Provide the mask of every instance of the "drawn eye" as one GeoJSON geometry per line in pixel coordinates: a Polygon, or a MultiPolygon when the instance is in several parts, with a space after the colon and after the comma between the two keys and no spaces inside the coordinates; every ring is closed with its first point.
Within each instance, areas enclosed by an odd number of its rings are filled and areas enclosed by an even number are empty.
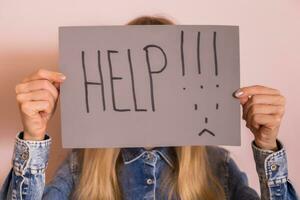
{"type": "Polygon", "coordinates": [[[198,104],[194,104],[194,110],[198,110],[198,104]]]}

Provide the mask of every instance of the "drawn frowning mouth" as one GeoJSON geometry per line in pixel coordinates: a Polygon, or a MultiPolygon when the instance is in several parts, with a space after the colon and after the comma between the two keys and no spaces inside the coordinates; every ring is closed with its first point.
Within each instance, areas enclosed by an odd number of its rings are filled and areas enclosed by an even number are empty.
{"type": "Polygon", "coordinates": [[[205,128],[206,129],[204,129],[197,135],[201,136],[205,133],[207,133],[213,136],[215,136],[215,134],[211,131],[205,128]]]}

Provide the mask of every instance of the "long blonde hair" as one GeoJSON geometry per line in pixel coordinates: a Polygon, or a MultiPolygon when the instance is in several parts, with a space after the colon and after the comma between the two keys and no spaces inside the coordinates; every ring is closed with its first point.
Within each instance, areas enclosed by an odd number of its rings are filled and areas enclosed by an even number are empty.
{"type": "MultiPolygon", "coordinates": [[[[172,195],[175,194],[182,200],[197,200],[201,199],[210,200],[222,200],[226,198],[222,187],[216,178],[211,172],[207,156],[206,146],[183,146],[181,147],[175,147],[176,157],[176,164],[173,170],[164,177],[164,181],[167,185],[168,190],[166,190],[168,198],[171,199],[172,195]]],[[[106,149],[85,149],[81,151],[82,156],[81,163],[81,173],[78,185],[75,191],[75,196],[77,199],[90,200],[122,200],[122,194],[117,175],[117,170],[120,163],[120,148],[108,148],[106,149]]],[[[128,25],[171,25],[175,23],[166,18],[162,17],[142,16],[129,22],[128,25]]]]}

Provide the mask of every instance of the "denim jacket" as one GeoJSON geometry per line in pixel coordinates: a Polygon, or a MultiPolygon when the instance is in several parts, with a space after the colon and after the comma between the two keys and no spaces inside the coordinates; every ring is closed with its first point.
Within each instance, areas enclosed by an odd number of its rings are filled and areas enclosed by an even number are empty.
{"type": "MultiPolygon", "coordinates": [[[[50,183],[45,186],[45,170],[47,166],[49,150],[51,142],[51,138],[47,135],[44,141],[24,141],[22,133],[17,136],[14,152],[13,161],[13,167],[5,181],[0,193],[0,200],[8,199],[29,200],[36,200],[40,199],[51,200],[61,200],[74,199],[73,194],[80,175],[80,164],[77,151],[73,150],[58,170],[56,175],[50,183]]],[[[173,147],[157,147],[151,150],[147,150],[143,148],[125,148],[121,149],[122,159],[121,165],[118,169],[118,176],[123,197],[123,199],[132,200],[168,199],[160,189],[162,173],[173,168],[176,157],[175,152],[173,147]]],[[[294,200],[298,199],[295,191],[288,178],[286,153],[281,143],[278,141],[279,150],[275,152],[271,151],[261,150],[252,143],[252,147],[261,189],[261,199],[265,200],[269,199],[274,200],[294,200]]],[[[260,199],[257,193],[248,186],[247,177],[245,173],[241,172],[226,150],[218,147],[207,146],[206,148],[211,169],[213,173],[222,185],[227,199],[245,200],[260,199]]],[[[178,199],[175,195],[172,199],[178,199]]]]}

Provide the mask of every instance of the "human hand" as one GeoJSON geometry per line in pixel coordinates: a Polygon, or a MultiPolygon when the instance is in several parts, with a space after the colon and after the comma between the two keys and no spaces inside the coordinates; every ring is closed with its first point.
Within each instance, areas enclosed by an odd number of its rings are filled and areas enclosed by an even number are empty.
{"type": "Polygon", "coordinates": [[[241,104],[243,108],[243,118],[246,122],[246,126],[251,130],[255,137],[255,143],[259,148],[269,150],[277,150],[277,145],[276,140],[279,130],[280,125],[285,111],[285,103],[286,101],[284,96],[282,96],[278,90],[258,85],[241,88],[235,92],[235,97],[239,99],[241,104]]]}
{"type": "Polygon", "coordinates": [[[24,140],[42,140],[44,139],[48,121],[54,113],[59,94],[59,89],[60,85],[66,78],[63,74],[56,72],[41,69],[33,74],[27,77],[19,84],[15,86],[16,97],[19,107],[23,126],[24,130],[24,140]]]}

